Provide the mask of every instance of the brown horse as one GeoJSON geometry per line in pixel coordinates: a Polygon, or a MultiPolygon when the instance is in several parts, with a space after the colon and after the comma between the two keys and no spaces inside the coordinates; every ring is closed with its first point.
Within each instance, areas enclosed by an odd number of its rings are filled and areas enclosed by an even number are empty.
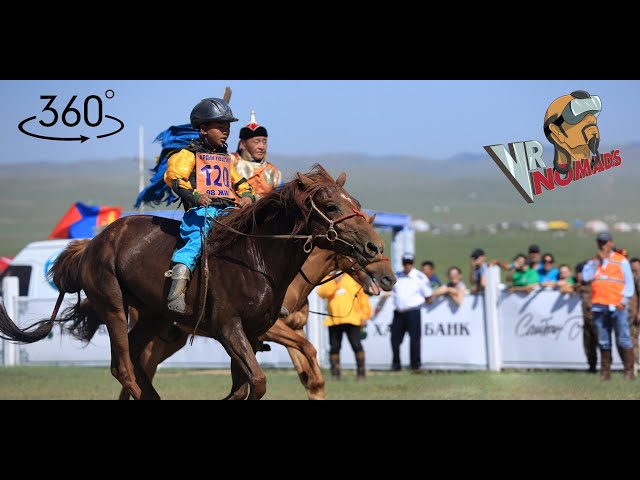
{"type": "MultiPolygon", "coordinates": [[[[315,285],[331,272],[337,270],[347,272],[361,285],[365,294],[378,296],[380,288],[389,292],[397,281],[386,256],[381,261],[370,264],[365,268],[355,265],[352,259],[328,250],[315,249],[302,267],[308,281],[299,273],[287,290],[283,306],[290,312],[286,318],[277,320],[267,333],[258,338],[261,342],[270,341],[286,346],[301,381],[307,392],[309,399],[319,400],[324,399],[324,379],[319,366],[315,347],[307,340],[304,330],[308,317],[309,310],[307,297],[315,285]]],[[[151,381],[155,375],[158,365],[170,357],[185,346],[191,332],[186,327],[170,325],[167,330],[154,338],[147,346],[141,355],[140,363],[151,381]]],[[[73,321],[72,325],[67,328],[73,336],[87,343],[91,341],[101,322],[88,299],[84,299],[82,303],[63,312],[61,321],[73,321]]],[[[130,307],[130,326],[135,325],[140,314],[146,314],[130,307]]],[[[122,401],[130,398],[129,391],[123,388],[119,397],[122,401]]],[[[208,336],[207,331],[202,331],[203,336],[208,336]]]]}
{"type": "Polygon", "coordinates": [[[72,244],[58,258],[52,268],[53,280],[60,292],[52,318],[39,324],[36,330],[19,329],[2,308],[0,312],[0,333],[10,340],[32,343],[46,337],[52,328],[65,292],[74,293],[83,289],[109,331],[112,356],[111,372],[135,399],[160,398],[139,363],[140,355],[150,341],[173,321],[195,330],[202,312],[202,328],[222,344],[230,356],[233,385],[228,399],[247,398],[246,383],[250,384],[249,399],[259,399],[266,393],[266,378],[255,357],[258,340],[275,322],[288,287],[302,266],[314,245],[356,258],[364,264],[381,259],[382,240],[360,211],[360,203],[343,189],[346,173],[335,180],[317,164],[309,174],[299,174],[279,190],[266,195],[253,205],[230,213],[213,230],[215,234],[204,240],[203,263],[196,270],[186,295],[187,310],[184,316],[168,311],[165,300],[170,285],[162,279],[178,240],[179,222],[147,216],[124,217],[114,222],[82,248],[72,244]],[[129,305],[145,312],[129,334],[126,314],[129,305]]]}

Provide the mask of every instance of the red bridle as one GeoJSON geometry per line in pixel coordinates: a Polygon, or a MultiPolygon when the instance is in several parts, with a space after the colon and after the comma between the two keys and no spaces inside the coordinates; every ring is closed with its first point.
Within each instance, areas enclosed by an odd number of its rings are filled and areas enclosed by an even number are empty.
{"type": "Polygon", "coordinates": [[[332,223],[336,224],[339,223],[343,221],[357,216],[366,219],[366,217],[364,213],[360,211],[355,208],[352,208],[353,213],[344,216],[337,219],[332,223]]]}

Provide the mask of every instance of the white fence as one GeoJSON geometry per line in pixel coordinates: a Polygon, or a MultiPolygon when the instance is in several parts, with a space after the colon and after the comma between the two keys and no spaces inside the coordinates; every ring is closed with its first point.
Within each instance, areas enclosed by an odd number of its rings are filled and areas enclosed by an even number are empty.
{"type": "MultiPolygon", "coordinates": [[[[459,307],[446,297],[422,309],[422,367],[428,369],[467,370],[498,370],[505,368],[586,369],[586,359],[582,349],[582,313],[579,295],[566,295],[550,290],[541,290],[528,294],[508,294],[499,288],[499,272],[496,266],[489,271],[486,293],[481,295],[467,295],[459,307]]],[[[8,342],[3,343],[3,360],[6,365],[21,364],[51,364],[106,365],[110,363],[109,339],[105,329],[100,330],[90,345],[85,347],[56,327],[48,338],[34,344],[16,346],[8,342]]],[[[389,298],[377,316],[368,323],[367,336],[363,341],[368,369],[389,369],[391,364],[390,327],[393,316],[393,299],[389,298]]],[[[188,345],[162,365],[168,367],[225,368],[229,366],[229,358],[220,344],[212,339],[196,338],[192,346],[188,345]]],[[[12,286],[14,279],[4,279],[4,304],[12,318],[22,327],[50,317],[56,299],[36,299],[17,296],[17,284],[12,286]]],[[[323,316],[311,313],[307,329],[308,338],[317,347],[320,364],[328,367],[328,329],[322,325],[323,316]]],[[[289,368],[293,366],[286,349],[271,342],[272,351],[259,353],[258,358],[263,366],[289,368]]],[[[345,337],[343,343],[341,360],[345,368],[355,367],[354,356],[345,337]]],[[[325,311],[324,303],[313,291],[310,300],[310,310],[325,311]]],[[[404,366],[408,364],[409,339],[407,334],[401,348],[401,359],[404,366]]],[[[371,302],[374,309],[381,297],[371,297],[371,302]]],[[[76,296],[68,295],[67,303],[75,302],[76,296]]]]}

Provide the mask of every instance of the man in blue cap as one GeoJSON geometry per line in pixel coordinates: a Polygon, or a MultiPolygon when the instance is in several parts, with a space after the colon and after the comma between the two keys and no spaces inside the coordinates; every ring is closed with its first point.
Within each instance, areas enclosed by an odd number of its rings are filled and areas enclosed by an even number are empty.
{"type": "Polygon", "coordinates": [[[393,356],[392,365],[392,371],[401,371],[400,347],[407,331],[410,337],[410,365],[412,370],[417,371],[421,366],[421,308],[426,302],[430,302],[433,295],[429,280],[423,273],[414,268],[415,258],[412,253],[405,253],[402,258],[403,270],[396,273],[397,281],[393,288],[394,300],[395,307],[393,320],[391,326],[391,343],[393,356]]]}
{"type": "Polygon", "coordinates": [[[480,248],[476,248],[470,255],[470,275],[469,279],[472,294],[483,293],[486,283],[486,275],[487,269],[486,256],[484,250],[480,248]]]}

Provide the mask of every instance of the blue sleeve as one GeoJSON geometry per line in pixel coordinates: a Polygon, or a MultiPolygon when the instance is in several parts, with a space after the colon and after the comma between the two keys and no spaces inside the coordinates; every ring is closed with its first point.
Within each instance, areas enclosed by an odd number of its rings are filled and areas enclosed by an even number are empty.
{"type": "Polygon", "coordinates": [[[584,282],[588,282],[592,281],[595,277],[597,270],[598,264],[597,266],[593,259],[592,258],[586,265],[585,265],[582,272],[583,280],[584,282]]]}
{"type": "Polygon", "coordinates": [[[625,259],[622,263],[622,268],[624,276],[624,280],[625,284],[623,291],[623,297],[622,304],[627,305],[631,296],[635,293],[635,288],[633,276],[629,261],[625,259]]]}

